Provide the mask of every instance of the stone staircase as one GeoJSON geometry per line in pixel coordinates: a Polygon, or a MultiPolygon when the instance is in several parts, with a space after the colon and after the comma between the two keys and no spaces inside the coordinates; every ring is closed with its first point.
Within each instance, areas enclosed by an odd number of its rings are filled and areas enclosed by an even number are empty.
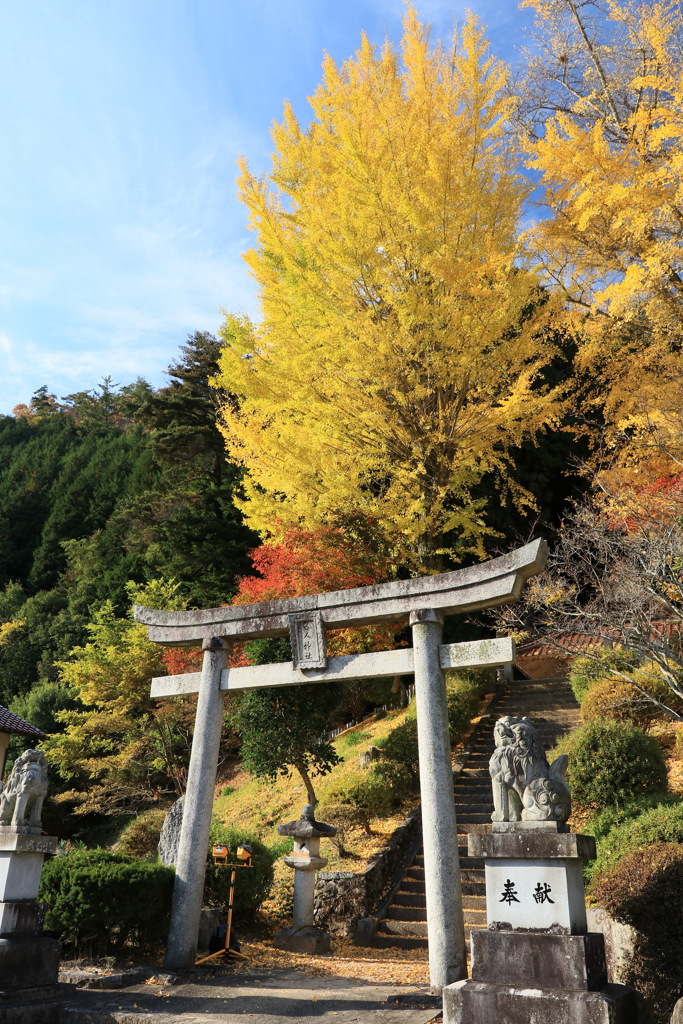
{"type": "MultiPolygon", "coordinates": [[[[528,716],[536,726],[545,749],[551,749],[560,737],[580,722],[579,707],[566,679],[519,679],[504,684],[492,700],[470,738],[465,757],[454,777],[454,788],[466,939],[473,928],[486,926],[485,884],[483,860],[467,857],[467,836],[472,833],[489,831],[493,804],[488,762],[494,748],[493,731],[496,720],[504,715],[528,716]]],[[[426,905],[422,849],[419,845],[407,870],[394,890],[381,916],[372,944],[377,947],[427,948],[426,905]]]]}

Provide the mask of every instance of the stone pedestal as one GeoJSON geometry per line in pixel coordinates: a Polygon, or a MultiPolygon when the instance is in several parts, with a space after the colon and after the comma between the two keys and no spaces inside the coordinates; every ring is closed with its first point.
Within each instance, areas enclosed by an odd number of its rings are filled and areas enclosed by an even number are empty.
{"type": "Polygon", "coordinates": [[[43,861],[46,854],[55,853],[57,838],[40,835],[40,829],[23,826],[0,826],[0,991],[9,994],[28,989],[35,989],[56,984],[58,976],[61,945],[57,940],[42,935],[43,908],[37,901],[38,890],[43,861]]]}
{"type": "Polygon", "coordinates": [[[330,951],[330,938],[327,932],[314,925],[314,897],[316,873],[327,865],[327,860],[319,856],[321,836],[334,836],[337,829],[315,820],[312,805],[306,805],[299,820],[278,827],[279,835],[294,837],[294,846],[292,855],[284,858],[284,863],[295,870],[293,925],[276,933],[272,942],[277,948],[316,956],[330,951]]]}
{"type": "Polygon", "coordinates": [[[493,1021],[524,1024],[637,1024],[636,994],[625,986],[608,985],[603,935],[587,932],[585,903],[581,867],[582,860],[595,857],[594,838],[560,831],[562,827],[553,822],[513,823],[493,823],[492,833],[468,836],[468,856],[485,857],[487,929],[474,929],[471,934],[472,978],[444,988],[444,1024],[489,1024],[493,1021]]]}

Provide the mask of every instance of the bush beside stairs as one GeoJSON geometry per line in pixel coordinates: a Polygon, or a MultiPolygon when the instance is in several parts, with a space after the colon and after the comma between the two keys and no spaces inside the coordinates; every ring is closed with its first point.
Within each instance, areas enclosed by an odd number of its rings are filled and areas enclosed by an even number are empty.
{"type": "MultiPolygon", "coordinates": [[[[559,738],[579,723],[579,707],[566,679],[534,679],[523,678],[503,683],[471,735],[466,750],[454,775],[454,788],[466,939],[473,927],[486,927],[484,860],[467,856],[467,835],[489,830],[493,805],[488,762],[494,748],[493,731],[496,720],[504,715],[527,716],[535,723],[545,750],[552,748],[559,738]]],[[[420,839],[409,866],[377,910],[378,926],[371,943],[375,947],[427,948],[427,923],[423,855],[420,839]]]]}

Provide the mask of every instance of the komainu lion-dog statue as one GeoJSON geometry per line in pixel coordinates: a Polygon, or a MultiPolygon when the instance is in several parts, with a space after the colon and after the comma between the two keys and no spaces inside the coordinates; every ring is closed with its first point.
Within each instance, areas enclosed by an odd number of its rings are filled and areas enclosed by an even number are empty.
{"type": "Polygon", "coordinates": [[[16,759],[6,785],[0,794],[0,825],[25,826],[40,828],[43,803],[47,792],[47,761],[43,751],[26,750],[16,759]]]}
{"type": "Polygon", "coordinates": [[[561,755],[549,766],[536,729],[529,719],[507,716],[498,720],[494,728],[495,750],[490,759],[489,768],[492,779],[494,811],[491,817],[493,822],[554,821],[565,824],[571,814],[571,797],[565,778],[568,760],[567,755],[561,755]]]}

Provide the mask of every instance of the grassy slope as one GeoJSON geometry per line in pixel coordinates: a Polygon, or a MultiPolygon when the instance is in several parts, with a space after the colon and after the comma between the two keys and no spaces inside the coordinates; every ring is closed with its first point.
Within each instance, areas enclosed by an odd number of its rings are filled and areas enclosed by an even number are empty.
{"type": "MultiPolygon", "coordinates": [[[[298,818],[307,799],[303,783],[296,772],[272,782],[264,782],[253,778],[243,771],[237,770],[231,776],[224,779],[214,805],[214,816],[228,825],[255,833],[268,846],[283,842],[277,831],[278,825],[298,818]],[[223,796],[225,787],[233,787],[233,792],[223,796]]],[[[363,724],[337,738],[334,744],[343,761],[329,775],[313,779],[319,802],[324,804],[326,794],[334,788],[350,785],[367,774],[359,766],[359,754],[386,736],[409,715],[414,714],[414,706],[406,710],[389,711],[384,719],[363,724]]],[[[412,807],[416,806],[420,797],[416,796],[408,800],[389,817],[375,820],[372,824],[373,836],[368,836],[361,830],[350,833],[346,844],[351,855],[340,859],[330,840],[321,840],[321,855],[329,858],[329,870],[360,870],[365,860],[384,845],[387,839],[412,807]]]]}

